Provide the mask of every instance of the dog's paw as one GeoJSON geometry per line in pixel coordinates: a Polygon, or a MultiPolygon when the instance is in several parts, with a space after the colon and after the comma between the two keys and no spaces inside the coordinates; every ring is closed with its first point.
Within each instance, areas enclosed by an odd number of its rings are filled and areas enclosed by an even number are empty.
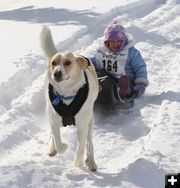
{"type": "Polygon", "coordinates": [[[87,166],[90,171],[95,172],[97,170],[97,166],[94,161],[88,159],[87,158],[85,162],[87,166]]]}
{"type": "Polygon", "coordinates": [[[58,149],[58,153],[62,154],[65,153],[68,147],[68,145],[64,143],[62,143],[58,149]]]}
{"type": "Polygon", "coordinates": [[[58,152],[54,149],[55,150],[49,149],[48,155],[51,157],[55,156],[57,153],[58,152]]]}

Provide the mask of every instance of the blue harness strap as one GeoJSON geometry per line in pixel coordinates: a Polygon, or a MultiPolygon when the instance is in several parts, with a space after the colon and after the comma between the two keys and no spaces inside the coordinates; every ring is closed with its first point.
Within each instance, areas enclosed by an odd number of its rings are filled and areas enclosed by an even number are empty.
{"type": "Polygon", "coordinates": [[[57,105],[59,104],[61,100],[74,100],[75,96],[66,96],[60,95],[56,92],[57,97],[52,101],[52,104],[56,106],[57,105]]]}

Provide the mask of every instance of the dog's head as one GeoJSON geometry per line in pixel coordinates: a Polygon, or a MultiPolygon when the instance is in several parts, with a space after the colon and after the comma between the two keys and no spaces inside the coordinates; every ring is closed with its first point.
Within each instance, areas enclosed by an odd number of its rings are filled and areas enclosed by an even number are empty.
{"type": "Polygon", "coordinates": [[[48,69],[51,79],[56,82],[59,83],[63,81],[65,81],[73,79],[73,80],[77,78],[81,73],[84,70],[88,68],[88,63],[86,59],[82,57],[72,53],[58,53],[54,55],[49,62],[48,69]]]}

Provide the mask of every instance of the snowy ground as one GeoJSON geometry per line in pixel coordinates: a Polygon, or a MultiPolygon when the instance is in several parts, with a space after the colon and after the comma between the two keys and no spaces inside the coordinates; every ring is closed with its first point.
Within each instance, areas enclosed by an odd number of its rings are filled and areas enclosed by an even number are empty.
{"type": "Polygon", "coordinates": [[[1,47],[0,76],[0,188],[51,188],[92,188],[103,187],[110,188],[114,187],[121,188],[163,188],[165,184],[165,173],[180,173],[180,86],[179,82],[180,76],[179,62],[180,56],[180,0],[124,0],[98,1],[92,0],[86,1],[80,0],[72,1],[63,0],[59,1],[51,0],[28,1],[22,0],[7,0],[0,3],[0,24],[1,28],[0,43],[1,47]],[[46,67],[46,62],[39,46],[39,34],[43,25],[50,26],[57,48],[61,51],[85,51],[86,47],[93,48],[92,44],[101,37],[104,29],[113,19],[118,19],[135,37],[137,42],[136,46],[141,52],[148,66],[150,84],[145,95],[135,101],[134,108],[123,110],[118,108],[96,109],[96,124],[94,130],[93,139],[95,150],[95,157],[98,168],[97,173],[92,173],[84,168],[78,169],[73,166],[73,160],[75,149],[76,129],[71,127],[63,129],[63,137],[69,144],[69,150],[62,156],[58,155],[52,158],[47,156],[48,140],[48,122],[45,111],[43,84],[46,67]]]}

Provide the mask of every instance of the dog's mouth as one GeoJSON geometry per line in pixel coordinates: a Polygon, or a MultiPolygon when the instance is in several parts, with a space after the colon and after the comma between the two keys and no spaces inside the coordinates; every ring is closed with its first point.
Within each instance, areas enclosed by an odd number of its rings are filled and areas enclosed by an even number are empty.
{"type": "Polygon", "coordinates": [[[69,79],[69,76],[65,74],[62,73],[62,71],[56,71],[53,75],[53,79],[57,82],[61,82],[69,79]]]}

